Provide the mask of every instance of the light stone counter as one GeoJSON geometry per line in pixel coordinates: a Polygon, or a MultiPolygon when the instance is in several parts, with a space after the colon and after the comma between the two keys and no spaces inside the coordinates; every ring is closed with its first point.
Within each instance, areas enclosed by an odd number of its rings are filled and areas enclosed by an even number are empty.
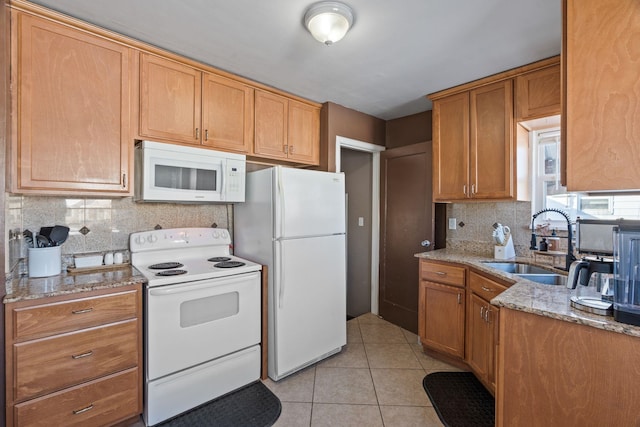
{"type": "MultiPolygon", "coordinates": [[[[546,285],[535,282],[486,266],[482,261],[500,262],[501,260],[448,249],[441,249],[433,251],[415,254],[416,257],[437,261],[450,262],[472,267],[476,270],[484,272],[514,284],[505,291],[490,301],[492,304],[501,307],[535,314],[574,323],[585,325],[619,333],[640,337],[640,327],[629,325],[615,321],[612,316],[601,316],[574,309],[570,305],[570,298],[574,291],[563,286],[546,285]]],[[[528,258],[516,258],[516,261],[534,264],[533,260],[528,258]]],[[[558,273],[565,274],[562,270],[553,269],[549,266],[535,264],[558,273]]]]}
{"type": "Polygon", "coordinates": [[[125,286],[145,282],[144,276],[131,266],[125,266],[121,268],[88,273],[76,273],[72,274],[65,272],[59,275],[49,277],[37,278],[21,277],[10,280],[6,283],[6,295],[3,302],[8,303],[25,300],[57,296],[125,286]]]}

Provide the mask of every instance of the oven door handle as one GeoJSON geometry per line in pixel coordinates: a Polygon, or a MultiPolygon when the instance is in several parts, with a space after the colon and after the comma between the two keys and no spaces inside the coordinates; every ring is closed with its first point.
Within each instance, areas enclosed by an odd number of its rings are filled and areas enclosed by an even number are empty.
{"type": "MultiPolygon", "coordinates": [[[[183,284],[154,288],[149,289],[149,294],[153,296],[164,296],[185,293],[200,290],[218,288],[222,285],[231,284],[239,282],[243,282],[247,280],[247,275],[243,275],[239,277],[229,278],[227,277],[215,279],[216,283],[211,283],[209,278],[208,284],[197,284],[189,285],[183,284]],[[220,281],[224,281],[224,283],[220,283],[220,281]]],[[[259,273],[249,273],[255,275],[259,273]]]]}

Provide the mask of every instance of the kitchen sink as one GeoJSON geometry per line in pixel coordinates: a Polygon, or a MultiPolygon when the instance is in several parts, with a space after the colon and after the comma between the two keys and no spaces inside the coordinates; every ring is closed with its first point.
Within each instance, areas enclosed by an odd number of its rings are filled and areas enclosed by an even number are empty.
{"type": "Polygon", "coordinates": [[[551,273],[547,273],[543,274],[514,274],[517,276],[536,282],[549,285],[557,285],[566,286],[567,280],[567,276],[551,273]]]}
{"type": "Polygon", "coordinates": [[[512,262],[483,262],[484,265],[493,268],[536,282],[549,285],[566,285],[567,277],[563,275],[554,273],[550,271],[540,267],[524,263],[512,262]]]}
{"type": "Polygon", "coordinates": [[[500,270],[504,272],[515,274],[539,274],[543,275],[554,274],[546,269],[528,264],[515,262],[483,262],[486,266],[500,270]]]}

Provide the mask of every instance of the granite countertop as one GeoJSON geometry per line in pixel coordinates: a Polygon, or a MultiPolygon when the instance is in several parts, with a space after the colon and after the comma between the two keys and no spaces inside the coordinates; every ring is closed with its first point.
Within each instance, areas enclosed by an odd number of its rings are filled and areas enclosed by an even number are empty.
{"type": "MultiPolygon", "coordinates": [[[[439,261],[445,261],[465,265],[512,283],[512,286],[491,300],[491,304],[501,307],[535,314],[569,322],[580,324],[610,331],[640,337],[640,327],[626,324],[615,321],[612,316],[600,316],[572,308],[570,304],[570,298],[575,291],[563,286],[546,285],[535,282],[486,266],[482,261],[501,262],[502,260],[446,249],[440,249],[433,251],[415,254],[416,257],[439,261]]],[[[534,263],[532,258],[518,258],[514,261],[535,264],[561,274],[567,274],[563,271],[551,268],[550,266],[534,263]]]]}
{"type": "Polygon", "coordinates": [[[103,289],[114,288],[145,282],[144,276],[133,267],[128,265],[116,269],[82,273],[77,272],[72,274],[64,272],[59,275],[40,278],[30,278],[25,276],[12,279],[6,283],[6,295],[3,300],[4,304],[25,300],[36,299],[103,289]]]}

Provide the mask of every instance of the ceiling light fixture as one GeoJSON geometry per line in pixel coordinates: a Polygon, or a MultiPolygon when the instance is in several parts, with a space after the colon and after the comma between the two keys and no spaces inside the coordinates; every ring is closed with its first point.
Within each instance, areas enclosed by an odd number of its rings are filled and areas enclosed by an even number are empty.
{"type": "Polygon", "coordinates": [[[323,1],[311,5],[305,14],[304,19],[305,25],[314,38],[324,44],[330,45],[342,39],[346,34],[353,23],[353,12],[351,8],[343,3],[330,1],[323,1]]]}

